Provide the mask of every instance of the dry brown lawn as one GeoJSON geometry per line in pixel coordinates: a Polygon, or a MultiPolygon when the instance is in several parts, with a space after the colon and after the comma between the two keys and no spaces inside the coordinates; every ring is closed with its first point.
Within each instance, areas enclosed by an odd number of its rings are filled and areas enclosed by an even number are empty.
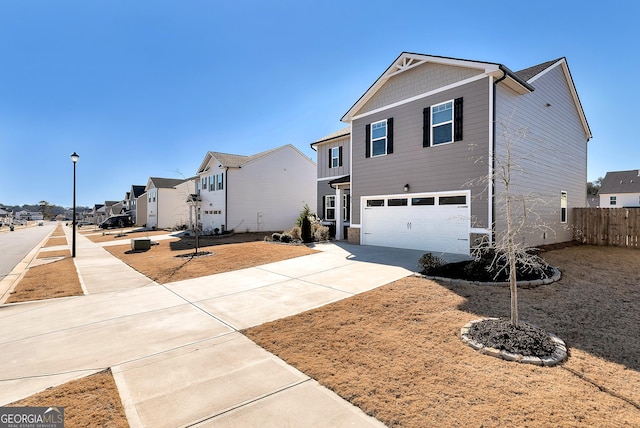
{"type": "Polygon", "coordinates": [[[519,291],[521,318],[557,334],[566,341],[570,349],[570,357],[564,365],[547,368],[508,362],[479,354],[460,341],[460,328],[467,322],[482,316],[509,316],[509,292],[507,288],[441,284],[421,278],[409,277],[372,291],[295,316],[262,325],[246,331],[247,336],[386,424],[393,427],[460,426],[502,427],[507,426],[545,427],[554,426],[640,426],[640,310],[640,250],[584,246],[553,251],[543,254],[548,261],[563,271],[562,281],[539,288],[519,291]]]}
{"type": "MultiPolygon", "coordinates": [[[[415,277],[408,277],[383,287],[295,316],[246,330],[247,336],[391,427],[459,426],[490,427],[515,426],[537,427],[560,426],[640,426],[640,338],[638,334],[640,291],[640,251],[605,247],[579,246],[543,253],[548,262],[562,270],[563,280],[553,284],[519,291],[521,318],[557,334],[568,343],[570,355],[568,361],[558,367],[546,368],[507,362],[479,354],[460,341],[460,328],[468,321],[487,316],[509,316],[509,291],[505,288],[446,284],[415,277]]],[[[271,257],[290,258],[296,252],[307,248],[256,242],[212,246],[206,240],[201,250],[216,253],[212,256],[182,260],[173,258],[174,254],[194,252],[191,241],[187,240],[160,241],[160,245],[147,252],[131,253],[130,246],[106,247],[135,268],[161,282],[214,273],[221,269],[232,270],[274,261],[271,257]]],[[[76,388],[73,382],[45,391],[56,396],[39,401],[44,405],[64,405],[67,422],[71,413],[81,413],[78,421],[68,422],[69,426],[128,426],[115,390],[102,392],[103,378],[83,378],[89,386],[76,388]],[[87,401],[86,390],[95,389],[96,396],[115,397],[115,403],[101,398],[90,405],[92,410],[76,410],[87,401]]],[[[57,267],[58,261],[41,267],[57,267]]]]}
{"type": "Polygon", "coordinates": [[[44,246],[45,247],[59,246],[63,245],[67,245],[67,241],[65,237],[61,237],[53,237],[49,238],[44,246]]]}
{"type": "Polygon", "coordinates": [[[9,296],[6,303],[13,303],[52,298],[82,295],[83,292],[72,257],[63,257],[63,259],[50,263],[29,268],[23,277],[9,296]]]}
{"type": "Polygon", "coordinates": [[[212,254],[199,257],[177,257],[175,256],[195,253],[192,239],[170,239],[172,240],[159,241],[158,245],[152,246],[151,250],[140,252],[132,252],[130,244],[104,248],[146,276],[161,284],[241,269],[315,253],[316,251],[302,245],[292,245],[276,244],[262,241],[241,243],[233,243],[222,245],[213,245],[205,240],[197,252],[208,252],[212,254]]]}
{"type": "Polygon", "coordinates": [[[160,235],[165,235],[171,233],[163,230],[155,231],[131,231],[131,229],[112,229],[104,231],[92,231],[86,234],[86,237],[93,242],[97,243],[106,242],[123,239],[150,237],[160,235]]]}
{"type": "Polygon", "coordinates": [[[68,257],[72,256],[70,250],[56,250],[54,251],[42,251],[38,253],[37,258],[40,259],[44,259],[62,257],[68,257]]]}
{"type": "Polygon", "coordinates": [[[120,428],[129,427],[118,391],[110,370],[106,370],[87,377],[66,383],[62,387],[50,388],[44,391],[8,405],[12,407],[64,407],[65,427],[91,428],[98,427],[120,428]]]}

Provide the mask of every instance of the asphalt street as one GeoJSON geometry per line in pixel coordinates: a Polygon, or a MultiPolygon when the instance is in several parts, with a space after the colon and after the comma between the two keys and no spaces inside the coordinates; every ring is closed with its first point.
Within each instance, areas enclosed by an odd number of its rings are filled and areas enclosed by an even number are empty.
{"type": "Polygon", "coordinates": [[[5,226],[0,234],[0,281],[6,277],[20,261],[24,259],[34,247],[42,241],[56,227],[58,223],[54,221],[52,222],[46,221],[43,226],[19,227],[11,233],[5,226]]]}

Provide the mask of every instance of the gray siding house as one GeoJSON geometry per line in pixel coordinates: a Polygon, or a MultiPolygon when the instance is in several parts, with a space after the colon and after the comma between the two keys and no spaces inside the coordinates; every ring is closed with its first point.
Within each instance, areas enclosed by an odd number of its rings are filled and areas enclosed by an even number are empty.
{"type": "Polygon", "coordinates": [[[523,230],[518,239],[532,246],[572,240],[570,208],[586,206],[587,146],[591,134],[565,58],[549,61],[515,73],[502,64],[409,53],[400,55],[347,112],[341,119],[351,127],[311,144],[318,152],[318,205],[333,191],[336,213],[348,209],[348,239],[362,244],[468,254],[475,238],[483,235],[491,241],[505,231],[506,223],[501,209],[505,186],[499,175],[509,155],[512,162],[510,190],[535,199],[534,215],[526,217],[531,228],[523,230]],[[343,147],[343,166],[333,170],[331,151],[335,147],[343,147]],[[349,131],[349,151],[345,157],[345,132],[349,131]],[[340,196],[348,193],[351,199],[340,196]],[[350,170],[343,170],[347,162],[350,170]]]}

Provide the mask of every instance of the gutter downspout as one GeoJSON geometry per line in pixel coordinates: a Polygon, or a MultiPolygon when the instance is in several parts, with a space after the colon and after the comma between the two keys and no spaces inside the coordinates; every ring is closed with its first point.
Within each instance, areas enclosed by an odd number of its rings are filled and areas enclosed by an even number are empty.
{"type": "Polygon", "coordinates": [[[228,195],[229,177],[228,170],[229,172],[229,168],[228,165],[225,169],[225,175],[224,180],[225,178],[226,183],[224,183],[225,197],[225,227],[228,227],[229,223],[228,222],[228,212],[229,208],[228,195]]]}
{"type": "Polygon", "coordinates": [[[495,164],[496,142],[496,95],[498,83],[506,79],[508,75],[508,71],[504,69],[502,65],[500,65],[499,69],[503,72],[503,76],[493,82],[492,119],[492,137],[490,158],[490,165],[491,169],[490,176],[491,180],[490,181],[491,203],[490,228],[491,231],[490,240],[491,245],[495,242],[495,220],[494,216],[495,210],[495,164]]]}

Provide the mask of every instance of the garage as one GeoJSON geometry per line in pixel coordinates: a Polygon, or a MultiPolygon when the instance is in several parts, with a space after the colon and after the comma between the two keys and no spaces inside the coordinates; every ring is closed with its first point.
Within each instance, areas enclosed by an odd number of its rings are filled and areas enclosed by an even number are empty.
{"type": "Polygon", "coordinates": [[[361,200],[362,226],[361,244],[366,245],[381,246],[461,254],[469,254],[469,241],[471,212],[469,191],[458,191],[456,192],[446,192],[363,197],[361,200]]]}

